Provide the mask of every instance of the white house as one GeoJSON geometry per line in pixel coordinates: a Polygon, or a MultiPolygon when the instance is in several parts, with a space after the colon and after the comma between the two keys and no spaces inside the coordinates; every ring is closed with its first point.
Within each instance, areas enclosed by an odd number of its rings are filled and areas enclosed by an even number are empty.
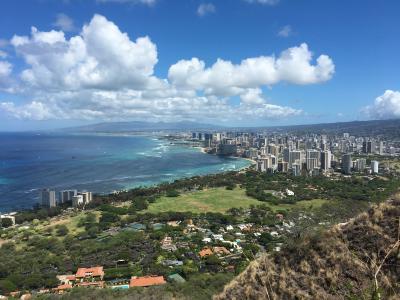
{"type": "Polygon", "coordinates": [[[293,196],[296,194],[294,192],[288,189],[285,190],[285,191],[288,197],[289,196],[293,196]]]}

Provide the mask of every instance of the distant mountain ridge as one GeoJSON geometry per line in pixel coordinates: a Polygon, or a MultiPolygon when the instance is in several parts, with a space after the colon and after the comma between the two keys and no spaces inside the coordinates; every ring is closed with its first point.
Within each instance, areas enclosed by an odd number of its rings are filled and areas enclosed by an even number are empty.
{"type": "Polygon", "coordinates": [[[263,126],[254,126],[250,127],[238,126],[223,126],[219,125],[186,121],[178,122],[146,122],[140,121],[118,122],[104,122],[81,126],[61,129],[61,131],[74,132],[129,132],[152,131],[161,131],[198,130],[206,131],[207,130],[224,130],[250,132],[267,130],[268,131],[280,133],[285,132],[290,132],[296,134],[304,134],[308,133],[327,134],[348,132],[350,135],[361,136],[373,136],[380,135],[389,138],[400,139],[400,119],[392,119],[388,120],[379,120],[357,121],[313,124],[293,125],[263,126]]]}
{"type": "Polygon", "coordinates": [[[225,128],[223,126],[208,124],[185,121],[183,122],[174,122],[170,123],[162,122],[150,123],[152,122],[133,121],[128,122],[105,122],[94,124],[82,126],[66,128],[62,129],[63,131],[88,132],[129,132],[150,131],[173,130],[194,130],[196,129],[201,130],[221,128],[225,128]]]}

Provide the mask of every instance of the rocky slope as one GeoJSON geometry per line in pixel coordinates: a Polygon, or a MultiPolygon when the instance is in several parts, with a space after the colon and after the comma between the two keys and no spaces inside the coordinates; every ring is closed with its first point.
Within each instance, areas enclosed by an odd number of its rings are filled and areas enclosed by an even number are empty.
{"type": "Polygon", "coordinates": [[[340,299],[400,299],[400,245],[399,241],[400,229],[400,200],[396,198],[381,204],[358,216],[347,223],[338,225],[327,231],[317,233],[292,243],[275,256],[264,256],[254,262],[219,294],[213,299],[340,299]]]}

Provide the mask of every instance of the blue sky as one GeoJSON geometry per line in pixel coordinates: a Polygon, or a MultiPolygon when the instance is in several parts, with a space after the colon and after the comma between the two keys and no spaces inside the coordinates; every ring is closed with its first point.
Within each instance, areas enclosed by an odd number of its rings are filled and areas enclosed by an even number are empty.
{"type": "MultiPolygon", "coordinates": [[[[64,1],[42,0],[3,0],[0,4],[0,130],[16,130],[50,128],[101,121],[136,120],[166,121],[179,120],[194,120],[229,125],[269,125],[315,123],[400,117],[400,85],[398,72],[400,65],[400,20],[398,16],[400,5],[399,1],[357,0],[342,1],[332,0],[282,0],[269,4],[262,1],[230,0],[199,1],[195,0],[74,0],[64,1]],[[105,59],[106,66],[101,66],[103,57],[94,53],[99,45],[108,46],[101,41],[87,38],[85,42],[90,54],[58,70],[42,54],[46,48],[57,58],[60,48],[70,48],[70,38],[81,35],[83,24],[91,24],[90,31],[97,40],[103,37],[95,33],[105,24],[114,24],[120,34],[127,33],[130,42],[135,43],[138,37],[149,37],[149,43],[130,60],[129,46],[116,56],[127,57],[126,69],[123,62],[119,73],[112,77],[115,55],[105,59]],[[322,54],[330,58],[327,74],[314,74],[305,80],[306,73],[297,74],[298,66],[292,63],[283,70],[275,70],[279,79],[265,78],[261,83],[247,82],[243,84],[238,78],[257,75],[253,69],[233,68],[236,72],[230,81],[229,69],[221,69],[215,77],[208,75],[217,72],[210,67],[219,59],[238,67],[243,59],[265,57],[278,59],[283,51],[294,48],[299,49],[304,42],[307,46],[307,53],[312,53],[311,67],[317,65],[316,59],[322,54]],[[90,61],[94,58],[104,77],[93,83],[63,83],[53,89],[46,80],[57,81],[76,73],[81,63],[90,61]],[[189,62],[193,57],[204,62],[203,70],[188,81],[177,76],[168,76],[171,66],[182,60],[189,62]],[[31,26],[37,27],[37,32],[64,31],[65,40],[47,47],[38,44],[31,32],[31,26]],[[28,37],[23,45],[11,40],[15,35],[28,37]],[[229,81],[217,84],[224,89],[216,91],[215,78],[229,81]],[[162,82],[166,86],[153,88],[152,79],[162,82]],[[33,75],[22,77],[23,70],[31,70],[33,75]],[[128,74],[123,83],[118,80],[128,74]],[[93,21],[95,15],[101,16],[97,21],[93,21]],[[143,61],[146,69],[139,64],[143,61]]],[[[103,52],[115,54],[114,48],[103,52]]],[[[98,69],[90,69],[91,74],[97,73],[98,69]]],[[[66,59],[60,56],[60,63],[66,59]]]]}

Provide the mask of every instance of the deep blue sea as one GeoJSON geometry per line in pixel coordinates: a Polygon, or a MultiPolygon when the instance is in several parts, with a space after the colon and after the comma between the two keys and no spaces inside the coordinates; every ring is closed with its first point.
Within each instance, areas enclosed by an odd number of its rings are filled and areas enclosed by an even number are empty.
{"type": "Polygon", "coordinates": [[[161,140],[151,136],[123,136],[97,135],[93,134],[83,135],[45,133],[0,133],[0,213],[25,208],[30,208],[38,201],[40,188],[49,188],[58,190],[69,189],[88,190],[97,193],[109,193],[116,190],[121,190],[144,185],[151,185],[184,177],[214,173],[237,169],[247,166],[249,162],[242,159],[226,158],[205,154],[194,148],[174,145],[165,140],[161,140]]]}

